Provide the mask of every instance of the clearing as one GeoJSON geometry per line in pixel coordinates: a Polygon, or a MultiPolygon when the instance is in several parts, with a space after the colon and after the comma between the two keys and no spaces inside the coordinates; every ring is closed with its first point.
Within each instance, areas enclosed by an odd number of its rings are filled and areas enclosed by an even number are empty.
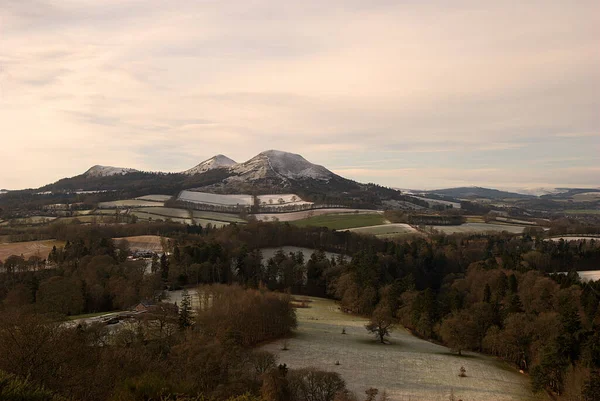
{"type": "Polygon", "coordinates": [[[339,372],[349,388],[363,398],[365,389],[373,387],[386,391],[392,401],[447,401],[452,390],[456,400],[473,401],[523,401],[544,399],[536,397],[531,393],[528,378],[505,364],[493,358],[474,353],[468,353],[461,357],[454,355],[445,347],[416,338],[407,331],[399,328],[392,332],[390,339],[391,344],[381,345],[364,328],[367,319],[342,313],[333,300],[308,297],[296,297],[309,300],[307,308],[297,308],[299,326],[291,339],[287,340],[289,350],[281,351],[283,339],[261,347],[278,355],[278,363],[285,363],[290,368],[314,367],[325,370],[339,372]],[[467,377],[462,378],[458,376],[461,366],[465,366],[467,377]],[[347,334],[341,334],[344,327],[347,334]]]}
{"type": "Polygon", "coordinates": [[[345,229],[371,226],[382,225],[386,221],[383,215],[379,213],[348,213],[344,214],[332,214],[315,216],[300,220],[295,221],[291,224],[301,227],[313,226],[322,227],[326,227],[330,229],[342,230],[345,229]]]}

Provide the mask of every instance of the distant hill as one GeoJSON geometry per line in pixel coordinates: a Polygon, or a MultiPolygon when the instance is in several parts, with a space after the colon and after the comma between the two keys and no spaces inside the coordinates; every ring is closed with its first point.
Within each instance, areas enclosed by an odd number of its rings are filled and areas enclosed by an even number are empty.
{"type": "Polygon", "coordinates": [[[242,163],[238,163],[223,155],[216,155],[183,172],[177,173],[145,172],[127,168],[103,166],[94,166],[81,175],[63,179],[38,189],[38,193],[71,193],[77,191],[103,191],[102,198],[122,198],[154,194],[175,195],[185,189],[193,189],[205,192],[228,194],[244,193],[251,194],[296,193],[306,200],[324,204],[336,204],[355,207],[383,207],[385,201],[399,201],[411,203],[426,207],[427,203],[409,196],[404,195],[399,191],[374,184],[364,184],[339,176],[321,165],[313,164],[300,155],[277,150],[267,150],[242,163]]]}
{"type": "Polygon", "coordinates": [[[204,173],[210,170],[222,168],[226,168],[231,167],[238,164],[233,160],[224,155],[218,154],[200,163],[192,168],[185,171],[182,173],[188,175],[192,175],[204,173]]]}
{"type": "Polygon", "coordinates": [[[428,191],[424,193],[451,197],[457,199],[472,199],[483,198],[493,200],[498,200],[510,198],[515,199],[522,199],[533,198],[536,196],[522,194],[514,192],[503,191],[495,189],[480,187],[459,187],[455,188],[451,188],[428,191]]]}

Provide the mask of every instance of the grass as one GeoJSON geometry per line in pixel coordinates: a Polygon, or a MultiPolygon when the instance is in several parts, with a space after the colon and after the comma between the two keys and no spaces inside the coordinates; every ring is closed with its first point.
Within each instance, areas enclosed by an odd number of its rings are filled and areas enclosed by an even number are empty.
{"type": "Polygon", "coordinates": [[[326,227],[330,229],[335,229],[339,230],[344,229],[362,227],[381,225],[385,222],[383,215],[375,213],[371,214],[357,214],[351,213],[349,214],[333,214],[309,217],[309,218],[298,220],[290,223],[300,227],[315,226],[322,227],[326,227]]]}
{"type": "Polygon", "coordinates": [[[296,308],[299,324],[292,337],[288,339],[288,350],[281,352],[282,339],[261,347],[277,355],[279,363],[284,363],[291,369],[309,367],[338,372],[346,382],[350,390],[360,395],[371,386],[385,391],[392,400],[410,400],[447,401],[452,390],[456,399],[486,401],[525,401],[543,399],[543,395],[536,397],[531,392],[527,376],[519,374],[516,370],[498,362],[495,358],[475,353],[465,353],[465,357],[460,357],[450,352],[448,348],[419,339],[400,327],[392,331],[389,344],[381,345],[364,328],[367,319],[342,313],[333,301],[318,298],[306,297],[311,300],[309,308],[296,308]],[[467,378],[457,377],[461,366],[465,366],[467,378]],[[341,334],[343,328],[347,334],[341,334]]]}

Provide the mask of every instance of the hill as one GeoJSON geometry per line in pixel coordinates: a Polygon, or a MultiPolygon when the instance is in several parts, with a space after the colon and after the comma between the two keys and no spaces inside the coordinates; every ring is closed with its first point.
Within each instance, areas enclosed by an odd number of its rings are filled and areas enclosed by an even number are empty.
{"type": "Polygon", "coordinates": [[[494,200],[499,200],[508,198],[519,199],[533,198],[536,196],[522,194],[514,192],[503,191],[495,189],[480,187],[459,187],[455,188],[440,189],[436,190],[428,191],[424,193],[451,197],[457,199],[471,199],[484,198],[494,200]]]}
{"type": "Polygon", "coordinates": [[[427,206],[425,202],[403,194],[399,191],[374,184],[364,184],[339,176],[323,166],[311,163],[299,154],[275,150],[267,150],[242,163],[238,163],[223,155],[216,155],[187,170],[178,173],[144,172],[129,168],[102,166],[94,166],[81,175],[63,179],[35,190],[18,192],[12,200],[22,202],[22,196],[24,192],[30,195],[41,194],[53,198],[47,202],[59,203],[76,194],[94,193],[94,201],[105,201],[132,198],[149,194],[177,195],[183,190],[192,189],[198,191],[220,194],[250,194],[255,195],[293,193],[310,202],[340,205],[356,208],[382,208],[388,201],[397,201],[427,206]]]}

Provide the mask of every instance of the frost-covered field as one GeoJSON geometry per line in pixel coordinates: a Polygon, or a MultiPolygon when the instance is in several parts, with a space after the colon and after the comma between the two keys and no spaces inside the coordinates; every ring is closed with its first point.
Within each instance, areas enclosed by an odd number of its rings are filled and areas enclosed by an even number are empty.
{"type": "MultiPolygon", "coordinates": [[[[178,200],[183,201],[202,204],[228,206],[249,206],[253,205],[253,200],[252,196],[247,194],[225,195],[193,191],[183,190],[178,196],[178,200]]],[[[292,194],[274,194],[270,195],[262,195],[258,196],[258,200],[261,205],[274,206],[281,205],[285,206],[294,205],[309,205],[313,203],[303,201],[298,195],[292,194]]]]}
{"type": "Polygon", "coordinates": [[[395,223],[391,224],[386,224],[373,226],[354,228],[348,229],[345,231],[350,231],[359,234],[382,236],[388,237],[401,235],[412,234],[419,234],[419,231],[407,224],[403,223],[395,223]]]}
{"type": "Polygon", "coordinates": [[[460,233],[473,233],[480,232],[482,233],[490,231],[499,232],[506,231],[510,233],[521,234],[526,227],[514,225],[495,224],[477,223],[466,223],[461,225],[455,226],[430,226],[434,229],[447,234],[460,233]]]}
{"type": "Polygon", "coordinates": [[[295,212],[283,213],[265,213],[255,214],[254,216],[257,220],[266,221],[272,221],[275,219],[283,222],[300,220],[308,218],[312,216],[317,216],[329,214],[356,213],[360,214],[365,213],[370,214],[377,213],[381,214],[382,212],[375,210],[354,209],[342,208],[327,208],[325,209],[318,209],[295,212]]]}
{"type": "Polygon", "coordinates": [[[173,197],[169,195],[165,195],[155,194],[153,195],[147,195],[136,198],[136,199],[141,200],[145,200],[157,202],[163,202],[167,201],[173,197]]]}
{"type": "Polygon", "coordinates": [[[147,207],[160,206],[164,206],[164,202],[151,201],[147,200],[133,199],[129,199],[127,200],[122,200],[106,202],[100,202],[98,205],[99,208],[116,208],[137,207],[147,207]]]}
{"type": "Polygon", "coordinates": [[[282,340],[267,344],[263,348],[278,355],[278,363],[285,363],[289,368],[314,367],[340,373],[350,389],[363,397],[365,389],[373,387],[386,391],[392,401],[448,401],[451,389],[457,400],[470,401],[517,401],[536,400],[529,388],[528,378],[495,359],[477,354],[469,354],[463,357],[454,356],[447,348],[416,338],[406,331],[399,329],[391,333],[391,345],[381,345],[364,329],[365,319],[341,313],[333,301],[311,297],[310,308],[297,308],[299,324],[294,336],[288,342],[289,351],[281,351],[282,340]],[[461,366],[465,366],[467,377],[463,378],[457,377],[461,366]],[[346,329],[347,335],[341,334],[342,328],[346,329]]]}
{"type": "Polygon", "coordinates": [[[252,199],[251,195],[242,194],[238,195],[225,195],[183,190],[178,196],[178,200],[195,203],[217,205],[234,206],[239,205],[252,206],[252,199]]]}

